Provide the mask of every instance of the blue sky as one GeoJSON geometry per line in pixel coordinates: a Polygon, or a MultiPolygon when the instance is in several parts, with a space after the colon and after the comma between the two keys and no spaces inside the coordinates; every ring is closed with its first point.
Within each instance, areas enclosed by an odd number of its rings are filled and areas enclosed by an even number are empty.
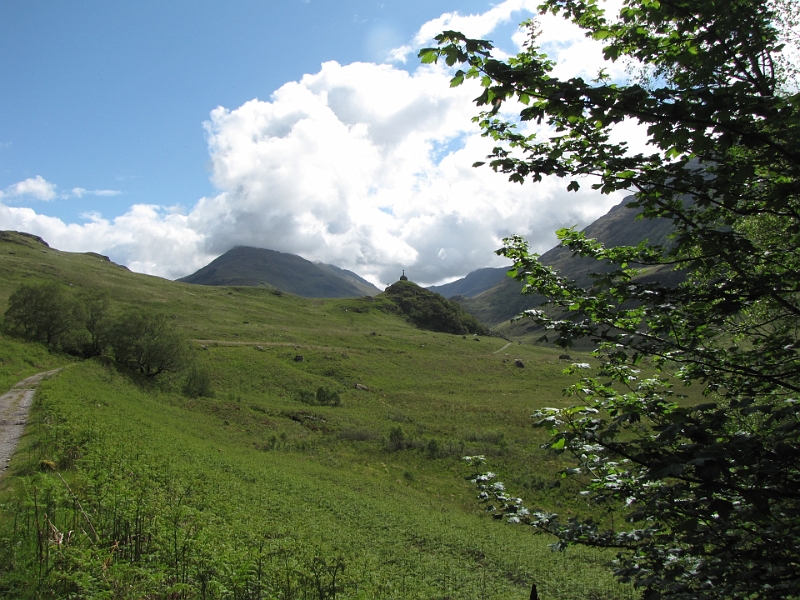
{"type": "MultiPolygon", "coordinates": [[[[530,16],[535,2],[512,0],[495,5],[481,0],[326,1],[58,2],[2,0],[0,6],[0,229],[18,229],[41,235],[57,249],[101,252],[135,270],[173,278],[188,274],[234,245],[252,245],[290,252],[355,270],[377,283],[390,283],[400,267],[411,271],[421,283],[433,283],[465,275],[469,270],[498,263],[492,252],[504,234],[525,233],[541,251],[553,244],[552,230],[563,225],[586,224],[618,200],[573,194],[566,202],[553,182],[534,188],[511,186],[496,174],[471,172],[468,166],[486,152],[471,123],[473,89],[450,91],[443,68],[421,68],[415,50],[444,26],[470,30],[495,40],[505,51],[517,51],[516,23],[530,16]]],[[[583,41],[551,22],[549,44],[566,65],[583,41]]]]}
{"type": "Polygon", "coordinates": [[[43,2],[35,1],[0,3],[0,116],[0,188],[38,174],[62,188],[110,189],[123,191],[122,197],[108,197],[100,204],[90,195],[50,204],[48,213],[72,220],[100,206],[105,217],[116,217],[135,201],[161,204],[190,203],[214,191],[208,179],[208,158],[202,125],[215,106],[235,107],[253,98],[266,98],[282,84],[318,70],[322,62],[382,61],[390,49],[411,39],[421,23],[456,8],[468,12],[486,8],[486,2],[416,1],[390,2],[249,1],[181,2],[43,2]]]}

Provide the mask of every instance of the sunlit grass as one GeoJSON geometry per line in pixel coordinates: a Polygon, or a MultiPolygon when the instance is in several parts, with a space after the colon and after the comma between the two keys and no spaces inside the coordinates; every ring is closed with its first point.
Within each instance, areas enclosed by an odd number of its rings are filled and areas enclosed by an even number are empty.
{"type": "MultiPolygon", "coordinates": [[[[209,373],[215,396],[191,399],[181,395],[181,378],[154,383],[137,380],[103,359],[74,364],[40,388],[26,435],[0,487],[0,594],[11,597],[254,598],[527,598],[534,581],[542,598],[633,598],[632,590],[616,585],[608,565],[611,555],[586,550],[552,553],[547,538],[524,527],[495,522],[477,501],[462,455],[485,454],[525,503],[568,514],[582,507],[568,482],[552,486],[564,458],[540,450],[546,434],[531,427],[530,415],[537,407],[570,404],[560,391],[570,383],[558,351],[492,337],[456,336],[417,330],[383,309],[381,299],[307,300],[254,288],[205,288],[138,275],[95,257],[0,242],[0,301],[29,278],[54,278],[68,285],[108,290],[117,311],[131,305],[165,313],[192,342],[196,362],[209,373]],[[340,406],[309,406],[301,395],[321,387],[339,393],[340,406]]],[[[7,386],[32,373],[70,362],[41,348],[0,337],[0,380],[7,386]]]]}

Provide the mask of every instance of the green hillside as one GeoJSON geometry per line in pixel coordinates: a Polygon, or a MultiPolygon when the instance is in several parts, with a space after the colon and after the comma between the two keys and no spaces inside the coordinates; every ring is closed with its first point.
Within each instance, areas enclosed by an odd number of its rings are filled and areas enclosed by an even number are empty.
{"type": "Polygon", "coordinates": [[[561,459],[538,448],[548,434],[529,427],[533,409],[570,403],[560,392],[570,381],[557,351],[493,339],[418,330],[386,306],[390,298],[304,299],[263,288],[196,286],[133,273],[97,255],[61,253],[30,237],[5,232],[0,238],[0,310],[20,283],[55,279],[74,290],[89,288],[109,292],[114,314],[132,306],[164,314],[191,341],[195,362],[209,374],[214,397],[188,398],[181,392],[183,374],[148,382],[116,367],[109,357],[81,361],[49,354],[39,346],[0,335],[0,383],[60,365],[67,368],[40,387],[25,437],[0,484],[0,596],[20,598],[467,598],[526,599],[535,580],[541,599],[636,598],[633,590],[615,584],[607,565],[611,555],[583,549],[564,554],[550,552],[547,538],[495,519],[477,502],[462,456],[483,453],[511,490],[524,495],[526,504],[566,512],[574,510],[569,479],[553,487],[561,459]],[[312,406],[307,400],[320,387],[340,396],[339,406],[312,406]]]}
{"type": "Polygon", "coordinates": [[[360,290],[362,295],[366,295],[373,296],[378,294],[381,290],[354,272],[329,264],[318,262],[313,264],[320,269],[344,280],[350,283],[360,290]]]}

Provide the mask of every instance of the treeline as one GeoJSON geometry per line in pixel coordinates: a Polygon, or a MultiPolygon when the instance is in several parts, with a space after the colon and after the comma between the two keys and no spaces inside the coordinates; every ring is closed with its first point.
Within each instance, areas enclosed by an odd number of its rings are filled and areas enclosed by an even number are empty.
{"type": "Polygon", "coordinates": [[[3,328],[7,333],[46,345],[51,351],[61,352],[82,358],[109,356],[119,365],[147,379],[154,379],[163,375],[188,372],[183,391],[193,397],[211,395],[210,381],[206,373],[196,365],[188,343],[166,315],[131,308],[120,312],[112,312],[109,294],[98,290],[73,290],[56,282],[23,284],[10,296],[4,318],[3,328]]]}

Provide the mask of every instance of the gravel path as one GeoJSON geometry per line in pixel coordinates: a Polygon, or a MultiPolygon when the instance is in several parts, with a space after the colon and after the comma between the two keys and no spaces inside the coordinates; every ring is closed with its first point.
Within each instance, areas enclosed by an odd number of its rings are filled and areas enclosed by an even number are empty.
{"type": "Polygon", "coordinates": [[[27,422],[28,414],[33,398],[35,390],[42,380],[56,373],[61,369],[57,369],[40,373],[25,379],[17,384],[8,392],[0,396],[0,478],[4,474],[27,422]]]}
{"type": "Polygon", "coordinates": [[[508,342],[502,347],[498,350],[492,353],[495,354],[501,352],[507,348],[512,345],[512,342],[508,342]]]}

